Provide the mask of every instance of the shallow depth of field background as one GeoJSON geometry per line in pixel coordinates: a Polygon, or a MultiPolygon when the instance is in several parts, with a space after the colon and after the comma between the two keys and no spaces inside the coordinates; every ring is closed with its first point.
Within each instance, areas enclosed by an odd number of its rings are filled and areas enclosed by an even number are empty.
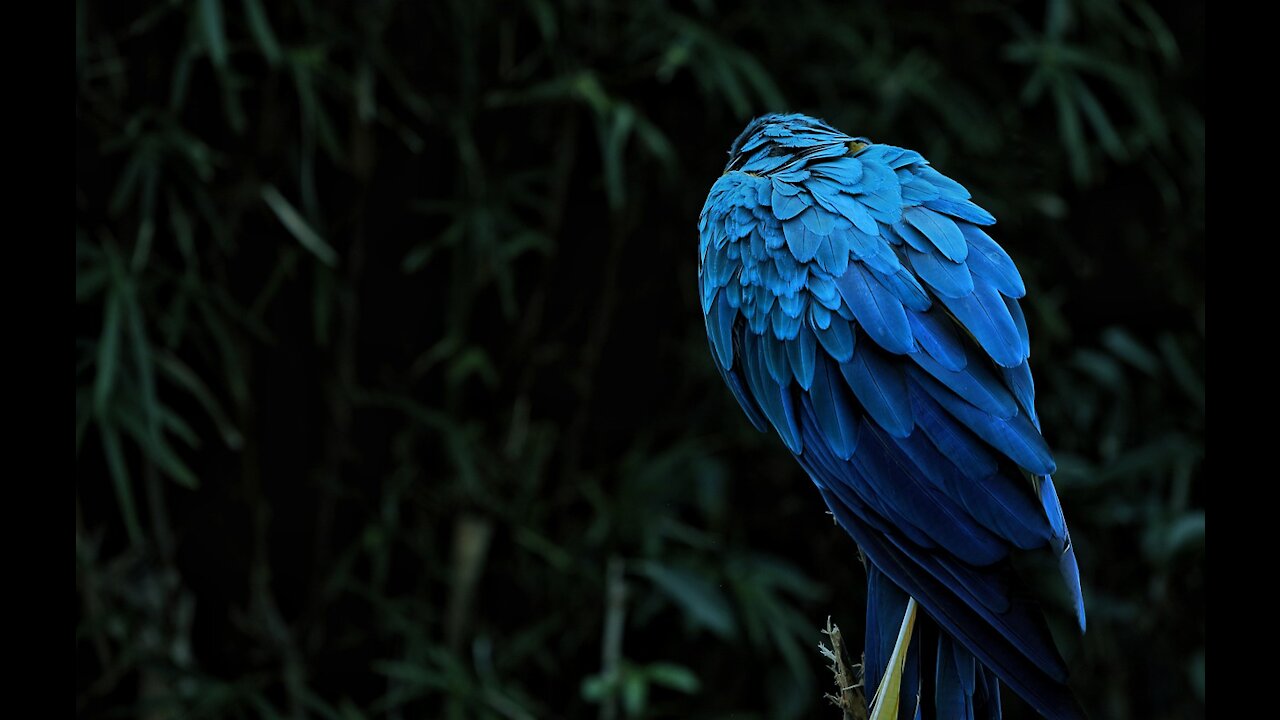
{"type": "MultiPolygon", "coordinates": [[[[732,139],[755,113],[806,110],[851,133],[919,150],[1001,219],[994,233],[1024,271],[1041,411],[1084,575],[1090,630],[1071,660],[1079,693],[1096,718],[1196,718],[1205,715],[1205,11],[1203,5],[1089,0],[855,3],[743,2],[190,0],[150,3],[76,2],[76,711],[83,718],[839,718],[821,695],[834,687],[816,645],[829,615],[860,648],[864,577],[853,543],[831,523],[818,495],[777,439],[754,433],[712,369],[696,298],[696,217],[732,139]]],[[[1007,692],[1008,717],[1030,716],[1007,692]]]]}

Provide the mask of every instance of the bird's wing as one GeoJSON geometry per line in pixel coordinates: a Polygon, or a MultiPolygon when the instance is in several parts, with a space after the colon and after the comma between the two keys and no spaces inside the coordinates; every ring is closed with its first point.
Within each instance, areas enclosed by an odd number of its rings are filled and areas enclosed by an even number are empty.
{"type": "Polygon", "coordinates": [[[1013,549],[1053,548],[1063,556],[1064,575],[1083,628],[1083,605],[1066,527],[1049,477],[1056,467],[1035,416],[1027,327],[1017,301],[1025,292],[1021,277],[1007,254],[981,228],[995,223],[962,186],[937,172],[916,152],[872,144],[856,156],[822,156],[768,177],[742,172],[727,173],[714,185],[700,220],[700,295],[715,363],[750,419],[760,430],[772,426],[818,485],[840,524],[855,538],[872,565],[918,601],[928,614],[1011,687],[1049,717],[1071,717],[1076,705],[1065,685],[1066,670],[1037,607],[1022,597],[1007,560],[1013,549]]]}

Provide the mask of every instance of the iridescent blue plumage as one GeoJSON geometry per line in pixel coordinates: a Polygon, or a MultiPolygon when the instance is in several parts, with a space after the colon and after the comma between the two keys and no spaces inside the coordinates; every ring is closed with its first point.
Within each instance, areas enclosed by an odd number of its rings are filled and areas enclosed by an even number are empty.
{"type": "Polygon", "coordinates": [[[712,187],[700,219],[700,295],[714,362],[741,406],[759,430],[774,429],[817,485],[836,519],[859,544],[869,564],[866,694],[875,693],[910,595],[939,628],[933,671],[933,711],[909,701],[921,687],[921,639],[913,637],[902,686],[902,717],[999,717],[998,677],[1049,718],[1080,717],[1078,706],[1066,684],[1066,671],[1038,606],[1027,598],[1010,563],[1014,551],[1054,552],[1082,631],[1084,612],[1074,554],[1051,477],[1056,467],[1035,415],[1026,322],[1017,301],[1026,291],[1015,264],[983,229],[996,221],[961,185],[937,172],[916,152],[848,136],[804,115],[770,115],[754,120],[733,144],[726,172],[712,187]]]}

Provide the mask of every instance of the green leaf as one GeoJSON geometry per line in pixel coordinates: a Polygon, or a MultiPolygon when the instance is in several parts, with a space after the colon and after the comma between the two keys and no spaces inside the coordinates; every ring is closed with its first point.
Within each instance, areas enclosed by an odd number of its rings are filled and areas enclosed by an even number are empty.
{"type": "Polygon", "coordinates": [[[630,717],[639,717],[644,713],[647,703],[649,692],[649,685],[648,678],[643,674],[632,669],[624,673],[621,691],[622,704],[625,712],[630,717]]]}
{"type": "Polygon", "coordinates": [[[606,192],[610,206],[614,210],[621,208],[625,197],[624,164],[625,145],[630,135],[636,117],[634,109],[625,104],[620,104],[604,122],[601,139],[604,176],[606,192]]]}
{"type": "Polygon", "coordinates": [[[478,376],[487,387],[495,387],[499,381],[498,371],[483,349],[472,346],[464,349],[456,355],[446,374],[446,381],[449,387],[459,387],[473,375],[478,376]]]}
{"type": "Polygon", "coordinates": [[[118,288],[114,286],[107,296],[104,311],[103,330],[98,340],[97,367],[94,388],[94,405],[96,413],[100,416],[105,416],[116,383],[118,370],[120,365],[121,339],[123,332],[123,302],[118,288]]]}
{"type": "Polygon", "coordinates": [[[596,674],[583,679],[580,685],[580,693],[582,698],[588,702],[601,703],[612,693],[617,681],[613,676],[607,677],[601,674],[596,674]]]}
{"type": "Polygon", "coordinates": [[[215,67],[221,70],[226,68],[228,60],[228,53],[223,20],[223,10],[220,0],[198,0],[199,6],[199,23],[211,60],[215,67]]]}
{"type": "Polygon", "coordinates": [[[695,694],[700,688],[701,684],[695,673],[687,667],[673,663],[658,662],[649,664],[645,668],[645,673],[653,684],[688,694],[695,694]]]}
{"type": "Polygon", "coordinates": [[[243,443],[243,437],[231,422],[221,406],[203,380],[187,365],[171,353],[161,352],[156,355],[157,366],[169,380],[185,390],[202,406],[221,434],[224,442],[231,449],[239,449],[243,443]]]}
{"type": "Polygon", "coordinates": [[[1206,655],[1203,649],[1194,655],[1190,661],[1188,669],[1192,684],[1197,696],[1202,702],[1205,700],[1206,688],[1206,655]]]}
{"type": "Polygon", "coordinates": [[[270,183],[261,187],[261,196],[277,217],[301,245],[327,265],[335,266],[339,260],[336,251],[317,234],[288,200],[270,183]]]}
{"type": "Polygon", "coordinates": [[[1118,159],[1123,159],[1125,155],[1125,146],[1102,105],[1084,81],[1077,77],[1073,78],[1074,94],[1081,110],[1098,137],[1102,147],[1111,158],[1118,159]]]}
{"type": "Polygon", "coordinates": [[[109,276],[107,269],[102,267],[91,267],[86,269],[77,269],[76,276],[76,299],[77,303],[85,302],[98,294],[106,286],[109,276]]]}
{"type": "Polygon", "coordinates": [[[281,50],[271,26],[265,9],[260,0],[242,0],[248,25],[255,42],[268,64],[274,67],[280,63],[282,55],[281,50]]]}
{"type": "Polygon", "coordinates": [[[188,267],[192,268],[197,262],[194,235],[194,228],[190,216],[174,194],[168,193],[168,202],[170,225],[176,244],[188,267]]]}
{"type": "Polygon", "coordinates": [[[1160,362],[1156,355],[1144,347],[1128,332],[1122,328],[1112,327],[1102,333],[1102,344],[1115,355],[1146,374],[1154,376],[1160,372],[1160,362]]]}
{"type": "Polygon", "coordinates": [[[99,427],[104,453],[125,527],[131,542],[136,546],[142,546],[143,536],[139,522],[131,484],[119,435],[116,429],[108,423],[102,423],[99,427]]]}
{"type": "Polygon", "coordinates": [[[1065,80],[1053,84],[1053,97],[1057,111],[1059,130],[1061,134],[1063,150],[1066,154],[1074,179],[1081,184],[1086,183],[1091,177],[1090,149],[1087,144],[1083,132],[1078,109],[1067,84],[1065,80]]]}
{"type": "Polygon", "coordinates": [[[689,570],[666,567],[655,562],[644,562],[636,571],[649,579],[681,608],[689,619],[696,624],[707,628],[717,635],[726,639],[732,636],[735,626],[730,605],[727,598],[720,588],[701,575],[689,570]]]}
{"type": "Polygon", "coordinates": [[[1204,377],[1202,372],[1197,371],[1174,336],[1166,334],[1160,338],[1159,343],[1161,355],[1179,387],[1194,403],[1203,412],[1206,406],[1206,389],[1204,377]]]}
{"type": "Polygon", "coordinates": [[[131,353],[139,391],[134,399],[139,403],[145,435],[152,443],[160,443],[159,412],[159,403],[155,386],[154,372],[151,360],[151,348],[146,334],[145,317],[135,295],[134,286],[126,283],[122,296],[127,307],[128,334],[131,341],[131,353]]]}
{"type": "Polygon", "coordinates": [[[1166,63],[1173,64],[1177,61],[1179,54],[1178,44],[1174,34],[1153,7],[1145,2],[1136,2],[1132,6],[1135,13],[1146,26],[1157,47],[1166,63]]]}

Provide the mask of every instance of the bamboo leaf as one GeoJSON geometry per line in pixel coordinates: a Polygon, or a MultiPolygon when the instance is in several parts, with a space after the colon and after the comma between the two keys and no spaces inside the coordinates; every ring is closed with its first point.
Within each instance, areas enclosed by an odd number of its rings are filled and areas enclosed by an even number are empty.
{"type": "Polygon", "coordinates": [[[139,522],[131,485],[118,432],[112,425],[105,423],[100,425],[99,429],[109,473],[112,479],[123,522],[131,542],[136,546],[142,546],[143,536],[139,522]]]}
{"type": "Polygon", "coordinates": [[[261,196],[282,223],[302,246],[312,253],[326,265],[335,266],[339,260],[336,251],[317,234],[294,207],[273,185],[267,184],[261,188],[261,196]]]}
{"type": "Polygon", "coordinates": [[[260,0],[243,0],[243,5],[249,28],[255,42],[270,66],[275,67],[281,62],[282,55],[280,47],[271,26],[267,13],[260,0]]]}
{"type": "Polygon", "coordinates": [[[228,62],[228,54],[221,0],[198,0],[199,8],[199,23],[211,61],[218,70],[225,70],[228,62]]]}

